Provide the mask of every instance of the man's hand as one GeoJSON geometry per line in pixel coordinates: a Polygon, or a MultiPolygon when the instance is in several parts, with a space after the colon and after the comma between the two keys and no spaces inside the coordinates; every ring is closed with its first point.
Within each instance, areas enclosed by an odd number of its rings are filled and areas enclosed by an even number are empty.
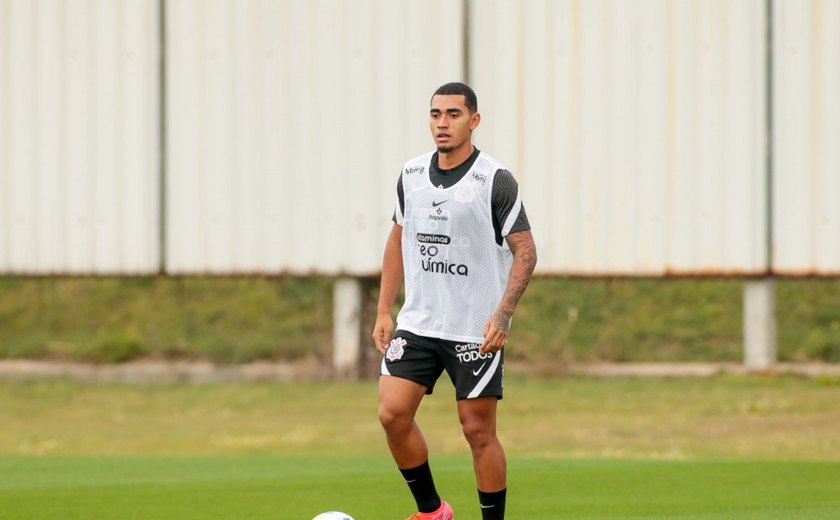
{"type": "Polygon", "coordinates": [[[384,355],[391,340],[394,329],[394,324],[390,313],[378,313],[372,336],[375,346],[380,353],[384,355]]]}
{"type": "Polygon", "coordinates": [[[496,352],[502,349],[506,344],[508,337],[512,315],[511,313],[497,310],[484,326],[484,341],[480,348],[480,353],[484,354],[496,352]]]}
{"type": "Polygon", "coordinates": [[[508,234],[506,240],[514,256],[506,289],[497,309],[484,327],[484,341],[479,349],[482,354],[500,351],[507,342],[512,315],[533,274],[537,259],[535,246],[530,230],[524,230],[508,234]]]}

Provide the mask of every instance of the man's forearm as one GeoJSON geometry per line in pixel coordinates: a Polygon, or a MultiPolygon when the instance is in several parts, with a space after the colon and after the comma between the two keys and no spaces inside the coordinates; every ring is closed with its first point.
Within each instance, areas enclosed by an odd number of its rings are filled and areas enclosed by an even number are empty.
{"type": "Polygon", "coordinates": [[[498,308],[498,312],[505,314],[509,320],[525,291],[534,272],[537,261],[536,248],[530,231],[523,231],[510,234],[507,239],[514,256],[513,262],[511,267],[507,286],[498,308]]]}

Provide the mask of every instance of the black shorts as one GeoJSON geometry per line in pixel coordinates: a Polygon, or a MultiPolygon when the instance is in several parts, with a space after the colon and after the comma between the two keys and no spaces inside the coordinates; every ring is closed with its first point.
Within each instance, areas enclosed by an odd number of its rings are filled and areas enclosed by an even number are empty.
{"type": "Polygon", "coordinates": [[[459,342],[419,336],[403,330],[397,329],[382,361],[381,368],[381,375],[388,375],[410,380],[426,387],[426,393],[431,394],[440,375],[445,369],[455,387],[457,400],[486,396],[494,396],[501,400],[503,394],[503,349],[495,353],[480,354],[480,343],[459,342]]]}

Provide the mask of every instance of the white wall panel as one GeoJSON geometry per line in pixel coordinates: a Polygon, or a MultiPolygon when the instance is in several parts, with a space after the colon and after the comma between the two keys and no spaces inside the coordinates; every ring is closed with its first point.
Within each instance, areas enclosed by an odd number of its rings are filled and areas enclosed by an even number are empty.
{"type": "Polygon", "coordinates": [[[483,119],[475,138],[480,147],[512,167],[519,181],[540,252],[540,272],[588,275],[735,274],[767,271],[765,83],[765,17],[763,0],[624,1],[620,0],[522,0],[471,0],[470,77],[478,93],[483,119]]]}
{"type": "Polygon", "coordinates": [[[794,275],[815,274],[840,274],[840,139],[840,0],[774,0],[775,31],[774,102],[774,179],[773,192],[774,216],[773,265],[777,272],[794,275]]]}
{"type": "Polygon", "coordinates": [[[64,1],[0,0],[0,233],[0,272],[28,274],[74,273],[78,274],[137,273],[155,272],[159,267],[158,208],[159,190],[158,13],[156,0],[68,0],[64,1]]]}
{"type": "MultiPolygon", "coordinates": [[[[479,147],[507,163],[518,177],[540,251],[540,272],[580,275],[759,274],[768,270],[768,211],[772,209],[772,269],[785,275],[840,274],[840,34],[840,0],[773,0],[773,103],[766,103],[765,0],[470,0],[469,78],[477,90],[483,119],[475,138],[479,147]],[[772,208],[767,208],[766,107],[773,106],[772,208]]],[[[271,273],[370,274],[379,269],[400,164],[432,147],[426,122],[429,96],[440,83],[464,78],[462,2],[393,0],[179,0],[167,2],[166,269],[173,273],[271,273]]],[[[159,17],[157,0],[0,0],[0,273],[150,273],[160,268],[159,119],[159,17]]]]}
{"type": "Polygon", "coordinates": [[[186,0],[167,3],[167,270],[172,273],[270,273],[371,274],[378,270],[396,196],[396,183],[402,162],[433,147],[427,126],[429,98],[436,87],[447,81],[463,79],[462,16],[460,4],[445,0],[425,2],[383,0],[343,1],[263,0],[186,0]]]}

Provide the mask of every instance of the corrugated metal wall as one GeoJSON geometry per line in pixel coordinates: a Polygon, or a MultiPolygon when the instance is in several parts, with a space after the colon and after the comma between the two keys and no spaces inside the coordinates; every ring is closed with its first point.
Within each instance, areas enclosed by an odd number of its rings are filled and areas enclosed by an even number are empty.
{"type": "Polygon", "coordinates": [[[432,147],[427,128],[428,98],[440,83],[463,76],[462,11],[449,0],[429,2],[396,2],[392,0],[334,1],[219,1],[187,0],[167,3],[168,82],[167,267],[172,273],[295,272],[374,274],[381,266],[382,251],[396,197],[395,186],[403,161],[432,147]]]}
{"type": "Polygon", "coordinates": [[[766,48],[766,0],[477,0],[424,2],[383,0],[180,0],[165,2],[166,90],[160,97],[159,0],[0,0],[0,273],[147,273],[163,266],[170,273],[270,273],[369,274],[379,270],[399,168],[405,159],[430,149],[426,112],[431,91],[445,81],[463,78],[465,54],[484,118],[475,138],[481,148],[509,164],[519,178],[540,251],[540,272],[577,275],[757,274],[772,268],[789,274],[840,274],[840,137],[840,0],[773,0],[774,49],[766,48]],[[774,184],[767,186],[768,107],[772,108],[774,184]],[[773,100],[767,100],[767,50],[773,50],[773,100]],[[167,153],[160,171],[160,143],[165,137],[167,153]],[[463,5],[470,15],[468,33],[464,33],[463,5]],[[772,226],[772,254],[766,237],[772,226]]]}
{"type": "Polygon", "coordinates": [[[765,31],[764,0],[622,1],[472,0],[470,73],[485,113],[476,141],[513,167],[521,183],[525,204],[535,228],[542,272],[588,275],[611,274],[731,274],[764,272],[767,268],[766,223],[765,31]]]}
{"type": "Polygon", "coordinates": [[[810,0],[804,1],[774,0],[775,31],[773,151],[774,171],[773,197],[774,213],[774,270],[785,274],[840,274],[840,142],[840,0],[810,0]]]}
{"type": "Polygon", "coordinates": [[[149,273],[159,269],[159,183],[158,16],[156,0],[68,0],[64,1],[2,0],[0,4],[0,272],[39,274],[62,273],[149,273]]]}

